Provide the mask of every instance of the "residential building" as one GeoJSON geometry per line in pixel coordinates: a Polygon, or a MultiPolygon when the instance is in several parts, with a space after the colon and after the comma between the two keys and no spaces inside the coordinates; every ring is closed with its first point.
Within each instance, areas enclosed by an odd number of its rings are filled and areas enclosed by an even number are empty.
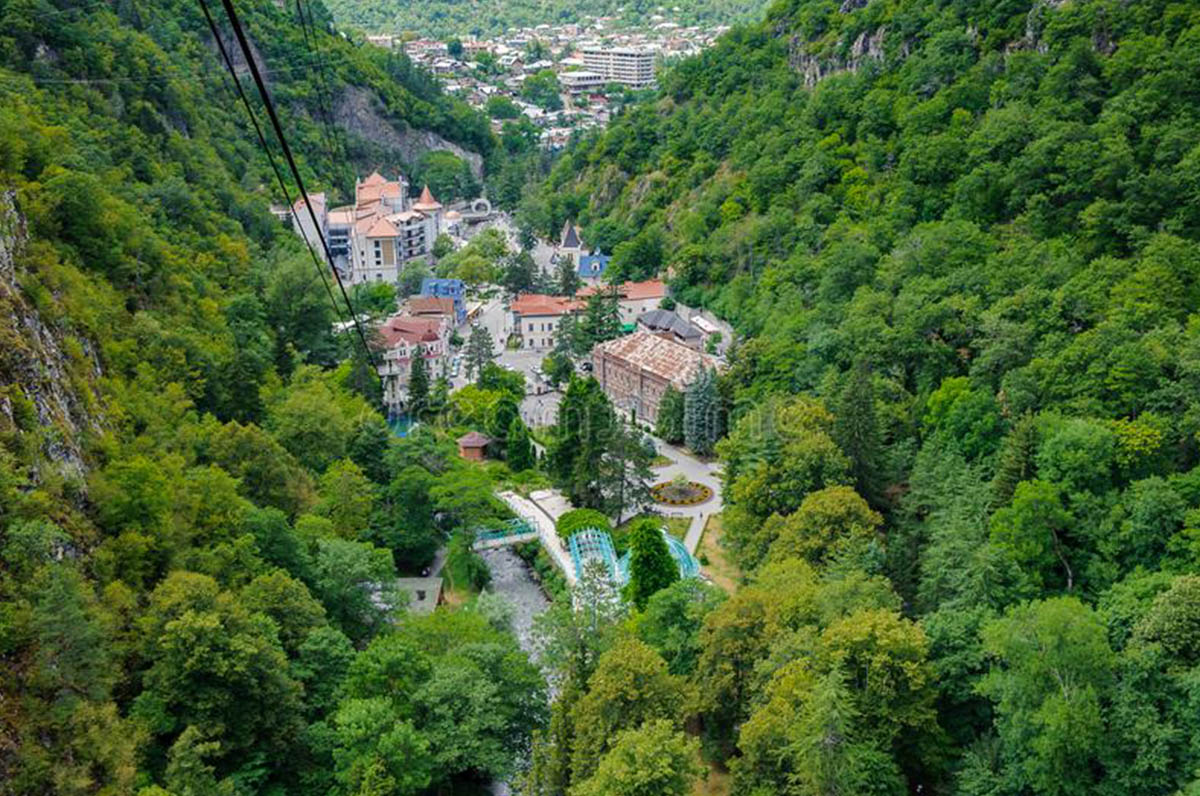
{"type": "Polygon", "coordinates": [[[587,70],[598,73],[604,77],[605,82],[616,82],[637,89],[651,87],[654,83],[654,53],[650,49],[631,47],[588,46],[583,48],[581,53],[587,70]]]}
{"type": "Polygon", "coordinates": [[[702,368],[717,368],[718,362],[715,358],[666,337],[640,329],[632,334],[596,345],[592,355],[593,374],[616,407],[631,412],[637,421],[652,423],[656,422],[661,399],[668,385],[673,385],[677,390],[684,391],[702,368]]]}
{"type": "Polygon", "coordinates": [[[582,254],[578,259],[577,272],[582,282],[586,285],[596,285],[600,283],[611,257],[600,253],[582,254]]]}
{"type": "Polygon", "coordinates": [[[603,87],[607,82],[604,75],[598,72],[586,70],[562,72],[559,76],[560,83],[570,94],[577,95],[591,92],[603,87]]]}
{"type": "Polygon", "coordinates": [[[617,292],[621,323],[632,328],[643,313],[656,308],[667,294],[666,285],[660,280],[648,280],[640,282],[627,282],[616,286],[594,285],[581,289],[578,294],[579,298],[585,299],[598,292],[613,291],[617,292]]]}
{"type": "Polygon", "coordinates": [[[547,351],[554,347],[556,335],[563,318],[582,309],[583,304],[568,298],[538,294],[521,294],[513,301],[510,308],[512,315],[513,328],[521,339],[521,348],[530,350],[547,351]]]}
{"type": "Polygon", "coordinates": [[[447,278],[426,277],[421,281],[420,295],[442,298],[450,298],[453,302],[454,315],[453,320],[454,325],[460,325],[466,321],[465,290],[465,284],[461,279],[447,278]]]}
{"type": "Polygon", "coordinates": [[[637,320],[637,328],[665,338],[697,350],[702,348],[705,336],[703,332],[673,311],[662,309],[652,309],[639,316],[637,320]]]}
{"type": "Polygon", "coordinates": [[[439,577],[404,577],[396,579],[395,583],[398,590],[406,593],[408,597],[407,604],[408,613],[419,614],[428,614],[433,612],[437,607],[445,602],[443,592],[443,579],[439,577]]]}
{"type": "Polygon", "coordinates": [[[399,314],[388,319],[378,330],[384,346],[380,359],[379,372],[383,386],[383,399],[389,415],[401,414],[407,400],[407,390],[411,377],[413,360],[418,356],[424,359],[431,378],[443,372],[450,349],[451,324],[445,316],[434,317],[414,317],[409,315],[399,314]]]}

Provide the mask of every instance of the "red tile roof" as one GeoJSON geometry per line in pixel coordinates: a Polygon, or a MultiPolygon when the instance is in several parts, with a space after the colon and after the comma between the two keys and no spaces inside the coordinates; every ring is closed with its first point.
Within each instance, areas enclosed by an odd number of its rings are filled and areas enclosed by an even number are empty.
{"type": "Polygon", "coordinates": [[[619,361],[636,370],[643,370],[671,382],[679,389],[685,388],[694,378],[701,367],[714,368],[718,365],[716,359],[672,340],[640,329],[629,335],[611,340],[596,346],[594,354],[602,353],[619,361]]]}
{"type": "Polygon", "coordinates": [[[392,347],[403,341],[411,344],[421,342],[432,342],[439,339],[439,332],[442,326],[443,320],[436,317],[415,317],[404,315],[397,315],[390,318],[381,326],[379,331],[388,346],[392,347]]]}
{"type": "Polygon", "coordinates": [[[468,448],[482,448],[489,444],[491,440],[488,436],[476,431],[471,431],[456,440],[461,447],[468,448]]]}
{"type": "Polygon", "coordinates": [[[426,183],[418,200],[413,206],[416,210],[433,210],[440,209],[442,206],[433,196],[427,184],[426,183]]]}
{"type": "Polygon", "coordinates": [[[563,297],[534,294],[521,294],[511,303],[511,310],[515,313],[522,316],[559,316],[582,309],[583,303],[563,297]]]}
{"type": "Polygon", "coordinates": [[[365,234],[367,238],[384,238],[397,237],[399,234],[394,225],[385,218],[378,218],[370,227],[365,234]]]}
{"type": "Polygon", "coordinates": [[[596,293],[610,291],[615,287],[620,298],[629,300],[660,299],[666,296],[666,284],[660,280],[648,280],[640,282],[626,282],[617,286],[601,285],[585,287],[578,292],[578,296],[586,298],[596,293]]]}
{"type": "Polygon", "coordinates": [[[453,317],[454,313],[454,298],[419,295],[414,295],[407,299],[407,310],[414,315],[440,314],[453,317]]]}

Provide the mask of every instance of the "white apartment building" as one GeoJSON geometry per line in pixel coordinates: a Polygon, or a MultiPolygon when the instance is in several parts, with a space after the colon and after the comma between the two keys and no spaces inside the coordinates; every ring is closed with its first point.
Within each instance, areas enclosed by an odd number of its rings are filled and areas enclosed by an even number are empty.
{"type": "Polygon", "coordinates": [[[585,46],[581,52],[586,69],[602,75],[606,82],[616,82],[635,88],[646,88],[654,85],[654,52],[648,49],[625,47],[585,46]]]}
{"type": "Polygon", "coordinates": [[[598,72],[583,70],[562,72],[559,76],[560,83],[570,94],[581,94],[601,89],[606,83],[605,77],[598,72]]]}

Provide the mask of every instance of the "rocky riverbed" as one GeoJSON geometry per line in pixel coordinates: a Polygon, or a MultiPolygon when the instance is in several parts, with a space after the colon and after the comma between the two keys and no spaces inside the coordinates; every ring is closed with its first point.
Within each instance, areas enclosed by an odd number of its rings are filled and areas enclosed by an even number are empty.
{"type": "MultiPolygon", "coordinates": [[[[507,600],[514,608],[512,627],[522,649],[536,660],[532,631],[535,618],[549,607],[549,601],[526,563],[508,547],[485,550],[480,553],[491,574],[491,591],[507,600]]],[[[508,796],[513,792],[508,783],[496,782],[491,785],[491,793],[497,796],[508,796]]]]}

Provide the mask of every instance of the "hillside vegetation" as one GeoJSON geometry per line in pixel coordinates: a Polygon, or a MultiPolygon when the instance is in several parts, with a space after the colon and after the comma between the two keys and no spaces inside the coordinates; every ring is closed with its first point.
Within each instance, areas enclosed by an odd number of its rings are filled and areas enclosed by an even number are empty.
{"type": "Polygon", "coordinates": [[[607,130],[571,148],[520,210],[521,222],[549,234],[572,216],[582,222],[586,241],[614,254],[612,280],[667,273],[681,302],[706,306],[732,321],[743,336],[720,383],[732,431],[717,447],[724,464],[726,541],[751,582],[704,619],[693,676],[708,749],[730,765],[738,794],[945,792],[971,794],[1167,794],[1196,788],[1195,703],[1200,457],[1200,8],[1181,2],[1040,1],[784,0],[761,23],[736,30],[709,51],[663,74],[658,100],[631,108],[607,130]]]}
{"type": "MultiPolygon", "coordinates": [[[[410,793],[509,776],[544,713],[543,680],[504,627],[473,608],[423,617],[405,614],[395,575],[419,573],[451,531],[505,515],[483,474],[459,463],[452,447],[421,435],[400,446],[378,412],[378,383],[349,336],[333,336],[336,314],[301,240],[267,211],[276,194],[267,165],[218,58],[198,5],[188,2],[59,4],[0,1],[0,792],[7,794],[251,794],[410,793]]],[[[349,87],[366,94],[395,131],[430,130],[486,153],[492,142],[485,122],[396,59],[372,55],[319,29],[308,33],[329,60],[334,98],[349,87]]],[[[316,79],[307,69],[304,31],[275,3],[238,3],[312,188],[331,187],[316,79]]],[[[334,130],[351,153],[344,169],[399,165],[394,154],[334,130]]]]}

